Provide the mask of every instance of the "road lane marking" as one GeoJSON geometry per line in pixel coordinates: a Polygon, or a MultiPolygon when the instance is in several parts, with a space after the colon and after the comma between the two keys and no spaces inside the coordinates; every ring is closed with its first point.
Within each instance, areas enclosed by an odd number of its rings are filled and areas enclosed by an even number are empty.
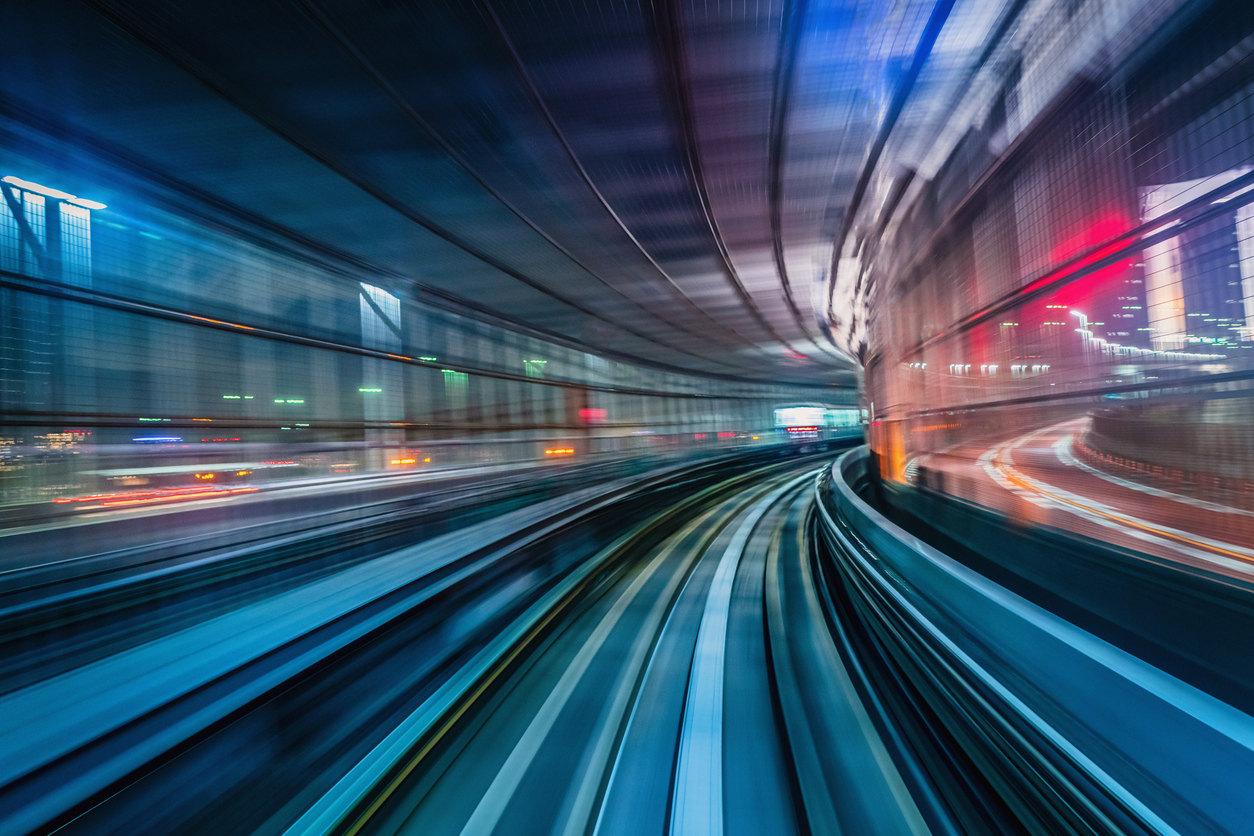
{"type": "Polygon", "coordinates": [[[1108,506],[1048,484],[1028,476],[1014,466],[1011,451],[1050,430],[1046,428],[1024,436],[1012,442],[997,445],[981,456],[981,462],[998,483],[1022,495],[1038,494],[1056,507],[1069,511],[1109,527],[1131,529],[1127,534],[1143,539],[1149,534],[1163,544],[1179,550],[1184,545],[1188,554],[1246,573],[1254,572],[1250,562],[1254,557],[1254,551],[1153,523],[1118,512],[1108,506]]]}
{"type": "Polygon", "coordinates": [[[1216,503],[1164,490],[1128,480],[1100,470],[1080,460],[1074,453],[1075,435],[1068,435],[1053,443],[1052,448],[1059,461],[1065,465],[1079,468],[1098,478],[1125,488],[1190,506],[1213,512],[1254,517],[1254,512],[1248,510],[1216,503]]]}

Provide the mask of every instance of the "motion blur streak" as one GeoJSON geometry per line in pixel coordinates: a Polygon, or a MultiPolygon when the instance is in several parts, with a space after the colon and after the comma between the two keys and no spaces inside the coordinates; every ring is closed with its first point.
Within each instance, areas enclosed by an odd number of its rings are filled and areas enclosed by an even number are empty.
{"type": "Polygon", "coordinates": [[[1254,81],[1254,4],[1246,0],[614,0],[430,3],[393,0],[44,0],[6,3],[0,65],[0,834],[742,836],[1254,834],[1254,81]]]}

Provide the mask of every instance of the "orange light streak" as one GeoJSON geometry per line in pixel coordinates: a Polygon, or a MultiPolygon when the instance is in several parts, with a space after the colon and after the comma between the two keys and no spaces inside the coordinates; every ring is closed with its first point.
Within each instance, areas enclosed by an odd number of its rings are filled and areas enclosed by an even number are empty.
{"type": "Polygon", "coordinates": [[[205,317],[192,315],[188,315],[189,318],[210,323],[224,325],[230,327],[246,330],[256,330],[255,328],[205,317]]]}

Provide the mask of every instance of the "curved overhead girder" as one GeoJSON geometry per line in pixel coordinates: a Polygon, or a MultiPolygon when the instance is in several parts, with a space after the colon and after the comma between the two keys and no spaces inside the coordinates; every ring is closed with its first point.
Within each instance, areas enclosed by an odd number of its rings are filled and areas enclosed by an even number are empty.
{"type": "Polygon", "coordinates": [[[768,179],[768,195],[773,253],[777,274],[788,305],[801,332],[816,349],[831,354],[831,348],[825,346],[812,336],[794,296],[784,255],[782,210],[783,198],[783,165],[787,126],[794,74],[807,7],[809,0],[796,0],[785,6],[774,77],[769,144],[768,179]]]}
{"type": "Polygon", "coordinates": [[[658,0],[652,4],[654,30],[673,107],[679,126],[688,173],[700,207],[719,254],[726,277],[735,293],[756,322],[770,335],[795,355],[801,353],[767,321],[744,286],[733,263],[709,200],[692,109],[691,92],[688,76],[686,49],[680,0],[658,0]]]}
{"type": "MultiPolygon", "coordinates": [[[[309,0],[272,4],[228,0],[212,8],[172,7],[155,0],[85,0],[123,28],[111,34],[67,1],[63,13],[18,14],[18,25],[69,29],[75,71],[100,65],[102,73],[66,79],[88,107],[57,109],[59,68],[49,64],[42,83],[14,79],[11,102],[43,113],[45,103],[84,135],[125,148],[153,172],[174,172],[205,193],[401,276],[410,272],[424,284],[585,346],[706,373],[726,370],[770,380],[832,381],[853,365],[832,305],[857,279],[839,259],[841,242],[878,231],[901,192],[889,190],[888,165],[931,171],[929,138],[959,130],[938,113],[1004,13],[1025,0],[1004,0],[996,9],[948,0],[794,0],[757,6],[665,2],[505,5],[492,0],[448,6],[309,0]],[[839,288],[826,280],[839,262],[839,288]],[[238,146],[235,160],[217,151],[238,146]]],[[[26,38],[6,67],[53,58],[26,38]]]]}
{"type": "Polygon", "coordinates": [[[845,208],[841,225],[833,241],[832,264],[829,273],[826,307],[826,316],[829,321],[834,318],[833,306],[837,266],[844,250],[846,240],[856,220],[861,204],[889,137],[903,109],[953,7],[956,0],[937,0],[915,48],[911,64],[896,86],[891,100],[874,139],[865,156],[861,171],[851,197],[845,208]]]}
{"type": "Polygon", "coordinates": [[[162,57],[196,80],[207,89],[325,168],[406,219],[418,225],[484,264],[586,316],[629,334],[645,342],[698,359],[708,359],[627,326],[549,287],[482,249],[433,219],[424,215],[391,194],[351,172],[341,163],[276,121],[257,107],[245,102],[208,68],[142,21],[110,0],[84,0],[88,5],[162,57]]]}
{"type": "Polygon", "coordinates": [[[635,247],[647,260],[688,308],[699,315],[734,335],[737,341],[756,350],[761,350],[757,344],[745,337],[729,324],[720,323],[692,299],[640,241],[606,198],[589,173],[555,118],[531,73],[490,0],[477,0],[479,4],[493,24],[494,28],[508,52],[534,103],[543,116],[574,167],[595,198],[635,247]]]}
{"type": "MultiPolygon", "coordinates": [[[[340,44],[396,105],[450,157],[498,202],[568,259],[605,288],[644,312],[665,322],[671,327],[700,338],[699,334],[657,311],[647,308],[609,282],[529,217],[505,195],[488,181],[486,177],[432,125],[409,102],[368,58],[334,23],[314,0],[292,0],[302,8],[340,44]]],[[[495,20],[495,15],[485,0],[484,5],[495,20]]]]}

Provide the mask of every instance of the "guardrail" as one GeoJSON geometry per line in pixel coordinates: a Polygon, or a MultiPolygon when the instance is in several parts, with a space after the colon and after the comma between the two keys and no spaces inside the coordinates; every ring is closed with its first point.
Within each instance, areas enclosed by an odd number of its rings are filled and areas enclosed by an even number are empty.
{"type": "Polygon", "coordinates": [[[995,584],[893,524],[857,494],[866,477],[867,453],[862,447],[840,458],[818,490],[818,526],[831,571],[825,574],[852,605],[850,609],[900,683],[912,693],[916,710],[922,707],[1009,814],[1030,832],[1137,833],[1249,833],[1252,828],[1250,788],[1254,783],[1254,719],[995,584]]]}

